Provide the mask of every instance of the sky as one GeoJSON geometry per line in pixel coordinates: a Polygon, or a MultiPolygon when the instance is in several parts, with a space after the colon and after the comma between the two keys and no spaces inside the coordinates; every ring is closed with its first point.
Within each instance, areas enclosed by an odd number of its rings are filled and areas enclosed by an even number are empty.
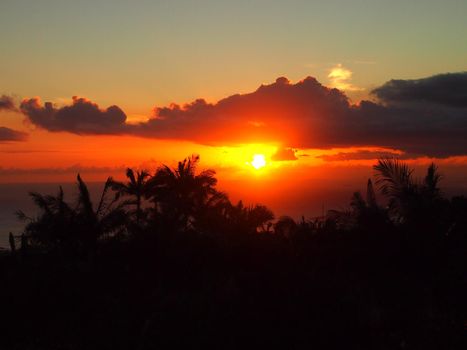
{"type": "Polygon", "coordinates": [[[0,34],[2,45],[0,60],[0,183],[73,181],[76,172],[84,173],[90,181],[103,181],[107,175],[122,176],[126,167],[155,169],[162,163],[173,164],[193,153],[201,154],[201,166],[217,169],[220,185],[235,197],[277,203],[296,192],[304,194],[293,205],[300,206],[311,196],[315,196],[317,209],[337,185],[351,192],[371,175],[371,166],[379,156],[397,156],[409,162],[421,172],[432,160],[438,163],[445,174],[447,187],[467,189],[467,40],[467,1],[399,0],[255,1],[120,1],[115,0],[47,1],[1,0],[0,5],[0,34]],[[264,155],[266,166],[256,170],[252,165],[253,156],[264,155]],[[328,192],[317,195],[325,186],[328,192]]]}

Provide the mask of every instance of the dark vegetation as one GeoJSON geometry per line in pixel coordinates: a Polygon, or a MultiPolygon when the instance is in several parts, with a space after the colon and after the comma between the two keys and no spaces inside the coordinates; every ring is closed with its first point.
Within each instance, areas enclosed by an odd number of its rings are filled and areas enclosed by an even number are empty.
{"type": "Polygon", "coordinates": [[[252,348],[315,349],[465,349],[467,280],[467,197],[444,198],[439,187],[440,176],[435,165],[430,166],[424,179],[416,180],[407,165],[394,159],[381,159],[375,167],[375,187],[369,179],[366,196],[355,192],[347,211],[331,211],[323,218],[296,221],[289,217],[275,218],[267,207],[232,204],[224,193],[217,191],[215,173],[211,170],[196,172],[199,157],[191,157],[179,163],[177,168],[162,167],[154,174],[128,169],[125,184],[108,178],[98,203],[92,203],[86,185],[78,174],[75,203],[66,202],[61,188],[56,195],[30,194],[41,213],[32,219],[20,211],[17,215],[26,222],[24,232],[20,237],[10,236],[11,252],[0,257],[1,349],[138,349],[197,348],[234,349],[252,348]],[[374,187],[387,197],[388,206],[378,206],[374,187]]]}

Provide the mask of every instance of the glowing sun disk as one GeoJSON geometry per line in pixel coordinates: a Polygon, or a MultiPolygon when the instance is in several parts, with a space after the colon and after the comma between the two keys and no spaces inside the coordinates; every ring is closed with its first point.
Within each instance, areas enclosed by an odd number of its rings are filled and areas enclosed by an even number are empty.
{"type": "Polygon", "coordinates": [[[266,161],[264,155],[260,154],[255,154],[251,163],[251,164],[255,169],[259,169],[265,166],[266,165],[266,161]]]}

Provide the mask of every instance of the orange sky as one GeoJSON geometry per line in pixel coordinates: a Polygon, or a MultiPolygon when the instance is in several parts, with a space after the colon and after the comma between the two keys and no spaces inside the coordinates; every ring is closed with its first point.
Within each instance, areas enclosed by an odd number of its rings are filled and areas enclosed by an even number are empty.
{"type": "MultiPolygon", "coordinates": [[[[79,171],[87,181],[105,181],[107,175],[122,179],[126,167],[143,168],[153,171],[162,164],[172,165],[193,153],[201,155],[201,167],[216,169],[220,188],[230,193],[232,199],[266,203],[280,213],[306,214],[301,211],[318,213],[325,207],[345,205],[352,192],[363,188],[367,178],[372,176],[371,167],[380,156],[396,156],[406,160],[422,174],[423,168],[433,161],[440,165],[448,191],[466,192],[467,157],[463,155],[463,135],[459,136],[456,115],[445,114],[454,124],[445,126],[446,118],[434,119],[433,123],[443,122],[438,129],[426,127],[425,119],[433,113],[407,103],[401,111],[400,106],[381,102],[352,84],[352,73],[340,64],[329,74],[332,80],[329,89],[311,77],[293,83],[282,77],[246,94],[236,95],[212,102],[198,100],[188,104],[159,107],[149,114],[136,119],[117,107],[100,106],[90,100],[76,98],[49,105],[37,99],[23,99],[4,97],[4,102],[12,100],[16,106],[0,112],[2,126],[28,133],[27,137],[12,141],[0,142],[0,182],[72,182],[79,171]],[[264,156],[267,165],[259,169],[252,167],[254,155],[264,156]],[[353,91],[362,93],[363,102],[356,104],[345,99],[353,91]]],[[[378,96],[385,99],[395,88],[384,84],[378,96]]],[[[430,88],[439,79],[435,76],[418,81],[430,88]]],[[[410,95],[405,86],[396,91],[410,95]]],[[[458,74],[446,78],[462,79],[464,75],[458,74]]]]}
{"type": "MultiPolygon", "coordinates": [[[[110,175],[120,179],[124,179],[124,168],[129,167],[146,168],[153,171],[162,163],[173,165],[179,160],[192,153],[201,154],[201,168],[215,168],[219,182],[219,188],[229,193],[232,200],[242,199],[248,203],[264,203],[272,207],[277,214],[308,215],[318,215],[322,210],[346,205],[353,191],[363,189],[367,178],[372,176],[371,166],[375,163],[375,159],[345,160],[324,160],[322,155],[334,156],[346,152],[368,151],[368,157],[372,158],[372,153],[381,149],[368,149],[348,148],[321,150],[317,149],[296,150],[296,160],[273,161],[275,152],[282,147],[278,144],[254,144],[231,146],[209,146],[188,142],[165,140],[157,140],[127,136],[81,136],[63,132],[53,133],[41,130],[36,130],[31,133],[27,142],[15,143],[5,143],[1,145],[2,168],[0,172],[0,182],[74,182],[76,173],[80,172],[87,181],[103,181],[110,175]],[[265,155],[266,166],[257,170],[250,164],[255,154],[265,155]]],[[[467,173],[467,157],[452,157],[436,160],[445,176],[444,186],[467,192],[465,177],[467,173]]],[[[419,176],[432,159],[424,157],[409,161],[417,170],[419,176]]]]}
{"type": "Polygon", "coordinates": [[[325,205],[345,204],[353,191],[361,187],[372,174],[371,166],[380,156],[396,156],[411,163],[421,177],[423,168],[433,160],[440,165],[446,187],[462,192],[467,187],[467,87],[466,2],[425,0],[383,2],[353,1],[265,1],[146,1],[135,6],[134,2],[112,0],[69,2],[51,0],[39,1],[0,1],[0,30],[3,34],[0,60],[0,183],[23,182],[72,182],[79,171],[87,181],[104,181],[107,176],[122,178],[126,167],[155,169],[162,163],[172,165],[193,153],[201,154],[201,167],[216,169],[220,187],[236,198],[264,202],[286,213],[285,202],[295,214],[311,207],[316,214],[325,205]],[[266,166],[257,170],[251,164],[255,154],[265,155],[266,166]]]}

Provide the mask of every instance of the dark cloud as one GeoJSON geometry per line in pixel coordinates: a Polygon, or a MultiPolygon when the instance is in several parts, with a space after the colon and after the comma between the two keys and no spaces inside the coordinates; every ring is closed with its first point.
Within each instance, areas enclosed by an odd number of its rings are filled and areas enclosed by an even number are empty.
{"type": "Polygon", "coordinates": [[[0,142],[13,141],[24,141],[26,140],[28,135],[26,133],[19,131],[14,130],[9,128],[0,126],[0,142]]]}
{"type": "MultiPolygon", "coordinates": [[[[181,138],[204,143],[215,144],[275,141],[282,141],[288,146],[295,146],[294,142],[301,138],[297,146],[302,146],[304,138],[300,134],[305,126],[308,130],[310,126],[325,130],[326,118],[341,115],[350,107],[346,96],[337,89],[329,89],[321,85],[316,79],[309,77],[296,84],[290,84],[288,80],[282,77],[277,79],[275,83],[261,86],[255,91],[251,93],[231,96],[212,104],[201,99],[183,106],[175,105],[155,109],[155,117],[146,123],[140,125],[140,133],[161,138],[181,138]]],[[[321,140],[326,139],[325,135],[321,135],[321,140]]],[[[306,133],[307,141],[310,135],[306,133]]]]}
{"type": "Polygon", "coordinates": [[[359,106],[351,105],[343,92],[325,87],[312,77],[293,84],[283,77],[268,85],[263,85],[251,93],[233,95],[212,104],[200,99],[182,106],[175,104],[165,107],[155,108],[153,117],[148,121],[134,125],[127,124],[125,114],[115,105],[103,111],[95,104],[85,99],[74,98],[71,106],[56,108],[47,103],[42,107],[37,99],[24,100],[20,107],[34,124],[52,131],[66,131],[82,134],[125,134],[164,139],[181,139],[205,144],[218,145],[266,142],[280,142],[287,148],[326,148],[355,146],[362,147],[373,146],[394,149],[400,149],[407,153],[441,157],[467,154],[467,104],[465,100],[467,85],[462,83],[466,73],[444,75],[413,81],[392,81],[374,90],[374,95],[379,98],[380,102],[362,101],[359,106]],[[426,99],[432,103],[421,103],[426,99]]]}
{"type": "Polygon", "coordinates": [[[22,154],[41,153],[56,153],[61,152],[58,150],[33,150],[29,149],[24,150],[20,149],[21,150],[13,149],[9,149],[7,150],[0,150],[0,153],[13,154],[22,154]]]}
{"type": "Polygon", "coordinates": [[[97,104],[93,103],[87,99],[74,96],[72,99],[72,105],[60,108],[56,108],[52,103],[47,102],[42,107],[38,98],[24,99],[20,106],[21,111],[28,117],[31,122],[40,127],[52,131],[66,131],[78,134],[115,134],[124,133],[127,126],[125,123],[126,119],[125,113],[118,106],[111,106],[104,110],[100,109],[97,104]]]}
{"type": "Polygon", "coordinates": [[[72,174],[85,173],[102,174],[123,173],[126,169],[126,167],[101,167],[85,166],[78,164],[76,164],[69,167],[61,167],[39,168],[4,168],[0,167],[0,176],[5,176],[34,175],[55,175],[72,174]]]}
{"type": "Polygon", "coordinates": [[[413,155],[401,154],[396,152],[386,151],[378,151],[362,150],[352,152],[341,152],[334,154],[329,154],[319,155],[315,157],[328,162],[339,161],[364,160],[372,160],[380,158],[391,157],[396,157],[400,159],[412,159],[417,157],[413,155]]]}
{"type": "Polygon", "coordinates": [[[12,111],[16,110],[16,109],[13,98],[9,96],[5,95],[1,95],[3,96],[0,96],[0,111],[3,110],[12,110],[12,111]]]}
{"type": "Polygon", "coordinates": [[[421,103],[438,104],[450,107],[467,108],[467,72],[460,73],[453,73],[441,74],[422,79],[408,80],[391,80],[380,87],[373,90],[372,93],[381,100],[388,103],[421,103]]]}
{"type": "Polygon", "coordinates": [[[182,107],[176,105],[156,109],[155,118],[140,126],[144,134],[156,137],[183,138],[198,142],[217,144],[232,142],[279,141],[291,148],[324,148],[358,146],[376,146],[395,149],[401,149],[408,153],[440,157],[454,155],[467,154],[467,109],[448,106],[406,105],[390,106],[365,100],[358,106],[351,105],[343,92],[323,86],[316,79],[309,77],[293,85],[286,78],[279,78],[275,83],[262,86],[253,93],[231,96],[212,105],[201,99],[182,107]]]}
{"type": "Polygon", "coordinates": [[[275,154],[272,155],[271,159],[274,161],[279,161],[296,160],[298,159],[295,153],[296,153],[296,150],[289,148],[281,148],[277,150],[275,154]]]}

